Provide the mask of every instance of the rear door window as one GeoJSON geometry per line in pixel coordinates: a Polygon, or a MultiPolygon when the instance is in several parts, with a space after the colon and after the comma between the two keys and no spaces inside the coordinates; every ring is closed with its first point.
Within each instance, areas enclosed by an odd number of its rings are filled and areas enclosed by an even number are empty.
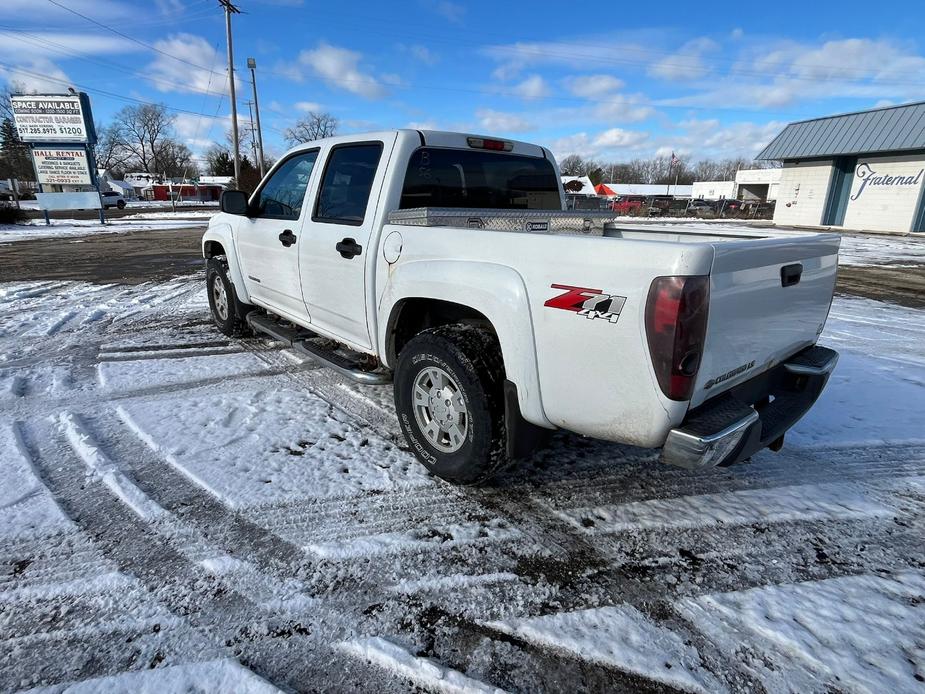
{"type": "Polygon", "coordinates": [[[361,225],[364,220],[372,186],[383,147],[381,142],[337,146],[330,152],[319,192],[313,221],[352,225],[361,225]]]}
{"type": "Polygon", "coordinates": [[[558,174],[551,161],[545,158],[475,150],[421,147],[412,154],[404,181],[400,208],[435,207],[517,209],[561,209],[558,174]]]}

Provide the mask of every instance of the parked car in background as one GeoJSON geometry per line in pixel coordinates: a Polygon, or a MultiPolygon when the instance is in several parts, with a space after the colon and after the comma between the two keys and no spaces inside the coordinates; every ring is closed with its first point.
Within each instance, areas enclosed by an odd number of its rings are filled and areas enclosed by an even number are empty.
{"type": "Polygon", "coordinates": [[[722,199],[715,201],[715,212],[720,215],[725,213],[738,212],[742,210],[743,205],[742,201],[735,199],[722,199]]]}
{"type": "Polygon", "coordinates": [[[620,214],[638,214],[639,210],[645,205],[646,200],[645,196],[631,195],[624,195],[619,197],[613,202],[611,210],[620,214]]]}
{"type": "Polygon", "coordinates": [[[687,210],[691,212],[711,211],[715,211],[714,202],[699,198],[690,200],[687,205],[687,210]]]}
{"type": "Polygon", "coordinates": [[[121,210],[125,208],[126,202],[123,195],[117,192],[108,191],[101,193],[102,200],[104,209],[108,209],[112,207],[116,207],[121,210]]]}

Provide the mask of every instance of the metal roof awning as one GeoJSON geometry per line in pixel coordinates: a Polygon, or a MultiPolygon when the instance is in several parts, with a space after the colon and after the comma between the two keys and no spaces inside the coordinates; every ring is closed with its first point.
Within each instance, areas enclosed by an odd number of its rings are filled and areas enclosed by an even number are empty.
{"type": "Polygon", "coordinates": [[[786,160],[848,155],[925,150],[925,101],[909,104],[838,115],[791,123],[757,156],[757,160],[786,160]]]}

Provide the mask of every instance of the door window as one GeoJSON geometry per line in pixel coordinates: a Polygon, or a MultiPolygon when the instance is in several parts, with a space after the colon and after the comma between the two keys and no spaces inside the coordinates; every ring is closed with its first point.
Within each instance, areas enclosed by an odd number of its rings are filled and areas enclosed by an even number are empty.
{"type": "Polygon", "coordinates": [[[310,176],[318,154],[318,150],[296,154],[284,162],[271,176],[259,192],[256,201],[256,212],[255,217],[272,219],[295,220],[299,218],[310,176]]]}
{"type": "Polygon", "coordinates": [[[359,225],[363,223],[373,181],[383,147],[381,142],[335,147],[329,156],[320,190],[313,220],[322,222],[353,225],[359,225]]]}

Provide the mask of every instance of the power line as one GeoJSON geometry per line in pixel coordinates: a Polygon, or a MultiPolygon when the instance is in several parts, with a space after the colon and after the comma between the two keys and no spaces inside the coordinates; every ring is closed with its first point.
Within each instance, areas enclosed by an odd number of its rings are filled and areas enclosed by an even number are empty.
{"type": "Polygon", "coordinates": [[[98,88],[85,85],[68,80],[57,78],[0,62],[0,66],[10,73],[19,73],[58,84],[77,87],[84,91],[99,94],[113,99],[146,105],[160,106],[173,112],[206,117],[213,117],[208,114],[170,106],[165,104],[115,93],[98,88]]]}
{"type": "MultiPolygon", "coordinates": [[[[34,45],[48,47],[61,54],[73,56],[73,58],[122,72],[173,88],[179,91],[182,87],[174,82],[158,78],[146,73],[141,72],[115,62],[97,59],[86,56],[72,50],[65,46],[28,32],[21,31],[25,36],[14,34],[5,34],[10,38],[34,45]]],[[[193,86],[184,84],[181,89],[192,93],[219,96],[221,93],[213,93],[208,90],[204,91],[193,86]]],[[[13,30],[13,28],[5,25],[0,25],[0,29],[13,30]]]]}
{"type": "Polygon", "coordinates": [[[67,7],[56,0],[47,0],[52,4],[93,24],[109,31],[117,35],[169,58],[203,70],[211,69],[171,54],[152,45],[139,40],[112,27],[102,23],[77,11],[67,7]]]}

